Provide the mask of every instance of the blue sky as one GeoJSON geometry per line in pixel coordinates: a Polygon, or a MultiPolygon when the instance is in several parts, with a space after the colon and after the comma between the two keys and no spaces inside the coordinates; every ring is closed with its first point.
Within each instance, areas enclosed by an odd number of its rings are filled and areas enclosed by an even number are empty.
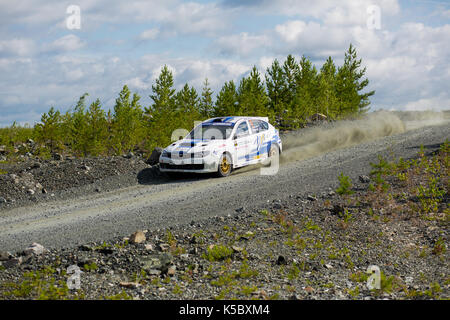
{"type": "Polygon", "coordinates": [[[180,89],[186,82],[200,90],[204,79],[208,78],[216,94],[225,82],[231,80],[239,81],[255,64],[262,74],[275,58],[283,61],[288,54],[308,56],[319,68],[327,57],[331,56],[338,65],[342,63],[345,50],[353,43],[363,61],[370,83],[368,90],[377,90],[372,100],[372,109],[422,110],[431,109],[437,110],[450,109],[449,85],[450,81],[450,1],[406,0],[362,0],[342,1],[320,0],[256,0],[180,1],[130,0],[126,1],[88,0],[53,1],[23,0],[10,1],[0,0],[0,126],[10,125],[14,121],[33,125],[52,105],[64,112],[74,106],[79,96],[88,91],[90,102],[100,97],[105,109],[111,108],[122,86],[126,83],[133,92],[138,92],[143,106],[150,105],[151,87],[163,65],[167,64],[174,72],[176,88],[180,89]],[[70,5],[77,5],[80,9],[81,28],[69,30],[66,23],[70,15],[65,12],[70,5]],[[367,9],[373,6],[379,10],[380,28],[369,28],[367,22],[374,18],[367,9]]]}

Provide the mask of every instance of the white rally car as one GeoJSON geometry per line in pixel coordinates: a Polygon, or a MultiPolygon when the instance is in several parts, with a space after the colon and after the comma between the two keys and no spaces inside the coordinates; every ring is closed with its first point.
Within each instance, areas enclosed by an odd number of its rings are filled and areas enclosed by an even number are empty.
{"type": "Polygon", "coordinates": [[[208,119],[197,126],[183,139],[173,143],[162,151],[159,160],[161,172],[193,172],[198,173],[217,172],[219,176],[228,176],[233,169],[262,162],[270,162],[271,157],[280,154],[282,150],[282,144],[278,130],[269,123],[267,117],[220,117],[208,119]]]}

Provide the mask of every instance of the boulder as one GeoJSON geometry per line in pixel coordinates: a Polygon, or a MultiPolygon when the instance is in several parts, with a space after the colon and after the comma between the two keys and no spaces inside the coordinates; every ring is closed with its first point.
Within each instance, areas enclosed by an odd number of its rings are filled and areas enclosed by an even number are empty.
{"type": "Polygon", "coordinates": [[[10,174],[9,177],[14,184],[19,184],[20,182],[20,178],[15,174],[10,174]]]}
{"type": "Polygon", "coordinates": [[[155,164],[159,163],[159,158],[161,154],[163,149],[159,147],[155,147],[152,152],[149,158],[147,159],[146,163],[153,166],[153,165],[157,165],[155,164]]]}
{"type": "Polygon", "coordinates": [[[130,236],[130,240],[129,238],[130,243],[137,244],[141,243],[145,241],[146,241],[146,237],[143,231],[138,230],[130,236]]]}
{"type": "Polygon", "coordinates": [[[174,276],[176,273],[176,266],[173,265],[169,267],[167,271],[167,275],[172,276],[174,276]]]}
{"type": "Polygon", "coordinates": [[[334,204],[332,209],[330,210],[332,214],[336,215],[340,215],[344,213],[345,211],[345,207],[343,205],[339,204],[334,204]]]}
{"type": "Polygon", "coordinates": [[[80,169],[87,171],[89,171],[91,168],[88,166],[84,164],[83,163],[80,167],[80,169]]]}
{"type": "Polygon", "coordinates": [[[139,288],[141,286],[143,286],[139,283],[133,282],[120,282],[120,286],[122,287],[134,289],[139,288]]]}
{"type": "Polygon", "coordinates": [[[367,176],[365,175],[361,175],[360,177],[359,175],[359,181],[363,183],[368,183],[372,180],[367,176]]]}
{"type": "Polygon", "coordinates": [[[131,152],[129,152],[126,154],[122,155],[123,158],[130,159],[134,157],[135,156],[133,152],[129,151],[131,152]]]}
{"type": "Polygon", "coordinates": [[[244,248],[243,247],[235,246],[233,244],[232,249],[236,252],[240,252],[244,251],[244,248]]]}
{"type": "Polygon", "coordinates": [[[11,253],[10,253],[6,251],[0,251],[0,261],[6,261],[10,259],[11,257],[12,259],[12,257],[11,253]]]}
{"type": "Polygon", "coordinates": [[[170,245],[166,243],[161,243],[159,244],[158,245],[158,249],[163,252],[165,252],[169,250],[170,249],[170,245]]]}
{"type": "Polygon", "coordinates": [[[17,257],[19,258],[12,258],[8,260],[2,262],[2,266],[6,268],[10,268],[12,267],[19,266],[22,262],[23,258],[21,257],[17,257]]]}
{"type": "Polygon", "coordinates": [[[307,288],[306,286],[304,290],[309,294],[311,294],[315,291],[312,287],[308,286],[307,288]]]}
{"type": "Polygon", "coordinates": [[[286,265],[287,263],[287,261],[285,257],[281,255],[279,255],[276,262],[277,265],[286,265]]]}
{"type": "Polygon", "coordinates": [[[24,253],[27,255],[40,255],[44,253],[45,251],[45,247],[38,243],[32,243],[32,245],[24,250],[24,253]]]}
{"type": "Polygon", "coordinates": [[[58,153],[53,153],[52,156],[54,160],[59,161],[63,161],[64,159],[63,155],[62,155],[58,153]]]}
{"type": "Polygon", "coordinates": [[[147,272],[151,272],[152,271],[157,270],[164,274],[167,273],[167,272],[173,261],[173,256],[169,253],[164,253],[160,254],[156,254],[145,257],[140,259],[140,262],[143,270],[147,272]]]}
{"type": "Polygon", "coordinates": [[[154,251],[154,248],[152,244],[146,244],[145,247],[146,250],[150,251],[154,251]]]}

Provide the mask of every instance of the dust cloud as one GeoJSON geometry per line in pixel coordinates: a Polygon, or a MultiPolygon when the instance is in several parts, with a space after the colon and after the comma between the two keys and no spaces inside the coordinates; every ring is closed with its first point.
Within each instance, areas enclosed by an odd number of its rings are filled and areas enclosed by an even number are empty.
{"type": "Polygon", "coordinates": [[[369,114],[357,120],[347,120],[330,123],[326,123],[322,125],[287,133],[282,136],[283,146],[283,152],[280,159],[282,163],[309,158],[331,151],[355,145],[388,136],[405,132],[411,130],[426,126],[443,124],[449,121],[450,117],[448,112],[434,112],[430,111],[424,112],[377,111],[369,114]]]}

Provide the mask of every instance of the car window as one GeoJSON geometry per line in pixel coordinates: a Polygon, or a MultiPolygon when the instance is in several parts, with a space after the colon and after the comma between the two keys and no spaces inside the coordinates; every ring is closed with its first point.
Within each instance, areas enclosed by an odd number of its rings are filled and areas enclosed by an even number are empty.
{"type": "Polygon", "coordinates": [[[249,129],[246,121],[245,121],[238,125],[235,136],[238,137],[240,137],[245,136],[249,134],[249,129]]]}
{"type": "Polygon", "coordinates": [[[191,139],[212,140],[215,139],[217,140],[228,139],[232,131],[233,127],[234,126],[228,125],[227,125],[203,123],[192,130],[188,137],[191,139]]]}
{"type": "Polygon", "coordinates": [[[258,133],[259,131],[258,121],[252,120],[248,120],[249,123],[252,130],[252,134],[258,133]]]}
{"type": "Polygon", "coordinates": [[[268,130],[268,126],[267,122],[260,120],[248,120],[248,121],[250,124],[252,131],[253,134],[268,130]]]}
{"type": "Polygon", "coordinates": [[[257,122],[259,122],[259,129],[260,133],[262,131],[268,130],[269,126],[268,128],[268,123],[264,121],[261,120],[257,122]]]}

